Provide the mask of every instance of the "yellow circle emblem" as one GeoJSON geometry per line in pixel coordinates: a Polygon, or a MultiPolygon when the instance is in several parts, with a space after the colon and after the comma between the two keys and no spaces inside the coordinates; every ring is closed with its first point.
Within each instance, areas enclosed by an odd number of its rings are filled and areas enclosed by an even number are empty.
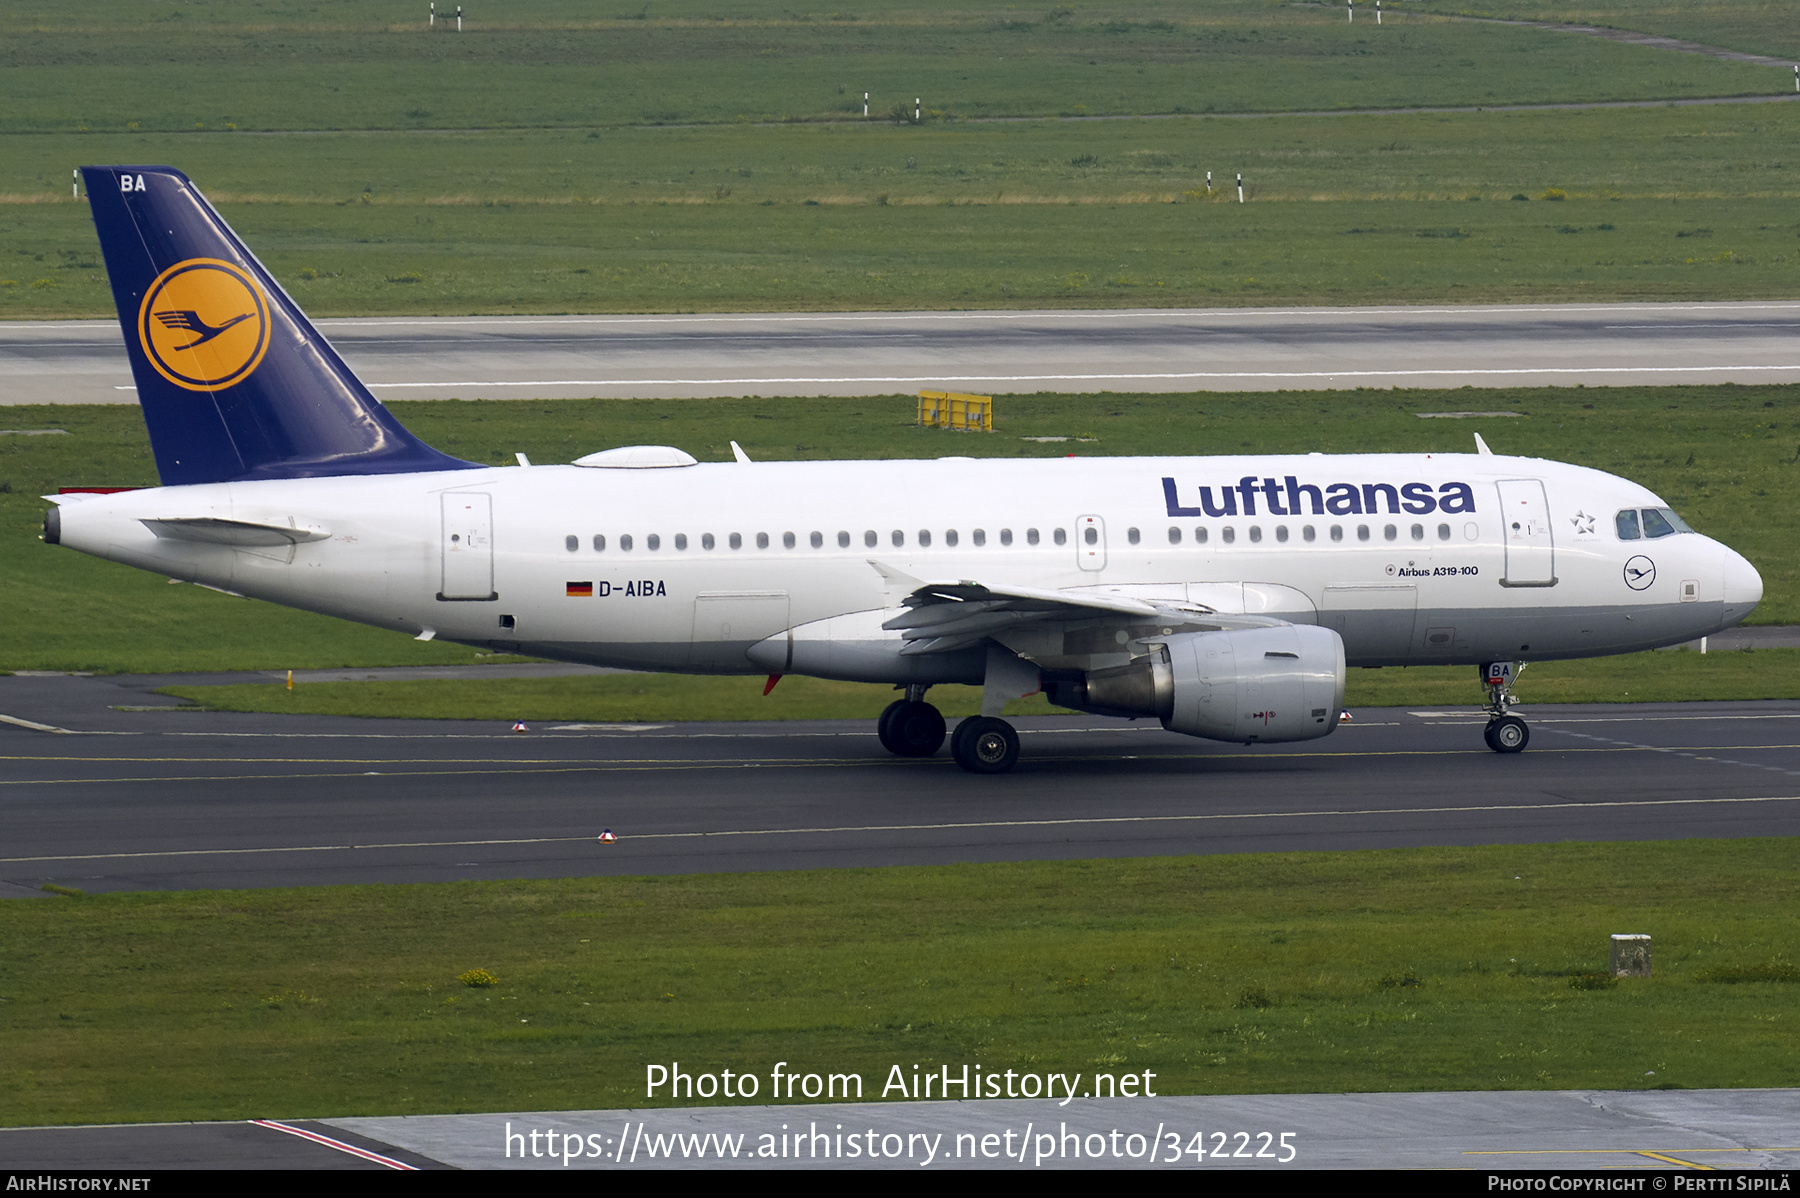
{"type": "Polygon", "coordinates": [[[162,271],[145,294],[137,321],[140,343],[152,366],[167,380],[187,390],[216,391],[239,383],[255,369],[267,348],[270,334],[269,306],[263,292],[248,273],[234,264],[214,259],[189,259],[162,271]]]}

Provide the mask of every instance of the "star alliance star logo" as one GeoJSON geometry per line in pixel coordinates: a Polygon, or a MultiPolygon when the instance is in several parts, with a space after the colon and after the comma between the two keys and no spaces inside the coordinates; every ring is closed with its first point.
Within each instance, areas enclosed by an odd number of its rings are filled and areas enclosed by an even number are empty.
{"type": "Polygon", "coordinates": [[[1577,536],[1586,536],[1595,534],[1596,517],[1579,510],[1571,519],[1577,536]]]}

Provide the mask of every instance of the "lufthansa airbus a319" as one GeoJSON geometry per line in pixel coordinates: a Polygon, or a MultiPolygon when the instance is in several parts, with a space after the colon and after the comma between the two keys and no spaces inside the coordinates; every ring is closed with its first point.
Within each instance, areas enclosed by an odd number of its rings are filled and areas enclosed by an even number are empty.
{"type": "Polygon", "coordinates": [[[924,696],[940,682],[982,686],[982,711],[948,737],[957,763],[980,774],[1012,769],[1020,740],[1000,713],[1008,701],[1041,691],[1057,706],[1110,716],[1156,718],[1171,732],[1243,744],[1325,737],[1341,719],[1346,666],[1469,664],[1487,687],[1487,744],[1500,753],[1524,749],[1530,729],[1510,708],[1514,674],[1526,662],[1632,652],[1689,641],[1739,623],[1761,599],[1761,577],[1743,556],[1690,528],[1654,493],[1621,477],[1553,461],[1480,453],[989,460],[766,462],[701,463],[675,447],[605,449],[567,465],[484,466],[446,456],[412,436],[366,389],[184,174],[164,166],[83,169],[162,487],[53,497],[44,540],[186,581],[412,634],[567,661],[677,673],[802,675],[890,684],[904,692],[877,721],[881,744],[901,756],[931,756],[946,740],[946,722],[924,696]]]}

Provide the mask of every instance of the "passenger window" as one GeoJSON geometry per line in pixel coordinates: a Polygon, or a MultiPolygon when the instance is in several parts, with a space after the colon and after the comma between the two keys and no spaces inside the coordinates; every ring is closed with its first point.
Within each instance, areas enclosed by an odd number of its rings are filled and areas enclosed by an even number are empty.
{"type": "Polygon", "coordinates": [[[922,547],[929,547],[931,543],[931,534],[929,530],[925,529],[920,529],[918,535],[918,544],[922,547]]]}
{"type": "Polygon", "coordinates": [[[703,549],[709,551],[715,548],[715,539],[712,533],[707,533],[702,535],[701,544],[703,549]]]}
{"type": "Polygon", "coordinates": [[[1061,546],[1067,544],[1067,533],[1065,529],[1059,527],[1053,530],[1053,540],[1056,545],[1061,546]]]}
{"type": "Polygon", "coordinates": [[[568,552],[576,552],[579,547],[579,538],[574,535],[568,535],[565,539],[565,547],[568,552]]]}
{"type": "Polygon", "coordinates": [[[1182,535],[1181,531],[1178,527],[1172,526],[1168,529],[1168,540],[1171,545],[1179,545],[1182,540],[1182,535]]]}
{"type": "Polygon", "coordinates": [[[1276,527],[1276,539],[1278,542],[1285,543],[1289,540],[1289,531],[1286,525],[1276,527]]]}
{"type": "Polygon", "coordinates": [[[1398,531],[1395,525],[1389,524],[1384,526],[1383,535],[1385,540],[1389,541],[1393,541],[1397,539],[1398,531]]]}
{"type": "Polygon", "coordinates": [[[648,550],[653,551],[660,549],[660,538],[658,534],[649,534],[646,538],[646,546],[648,550]]]}
{"type": "Polygon", "coordinates": [[[1260,543],[1262,539],[1262,531],[1260,526],[1251,526],[1249,529],[1249,538],[1252,543],[1260,543]]]}
{"type": "Polygon", "coordinates": [[[1440,541],[1448,541],[1451,536],[1451,527],[1447,524],[1439,524],[1437,531],[1437,536],[1440,541]]]}
{"type": "Polygon", "coordinates": [[[593,551],[602,552],[606,549],[606,537],[601,534],[595,534],[592,539],[593,551]]]}
{"type": "Polygon", "coordinates": [[[1013,539],[1012,529],[1007,529],[1002,529],[1000,533],[1000,542],[1002,546],[1011,546],[1013,539]]]}
{"type": "Polygon", "coordinates": [[[1370,528],[1366,525],[1359,525],[1357,529],[1357,536],[1359,541],[1368,541],[1370,538],[1370,528]]]}
{"type": "Polygon", "coordinates": [[[1038,545],[1040,541],[1039,531],[1035,528],[1027,529],[1027,544],[1034,546],[1038,545]]]}
{"type": "Polygon", "coordinates": [[[851,534],[847,531],[841,530],[837,535],[837,543],[840,548],[848,548],[851,543],[851,534]]]}
{"type": "Polygon", "coordinates": [[[972,531],[972,538],[973,544],[977,547],[985,546],[986,538],[985,530],[978,528],[972,531]]]}
{"type": "Polygon", "coordinates": [[[1316,531],[1313,525],[1305,525],[1302,530],[1303,540],[1310,543],[1316,540],[1316,531]]]}
{"type": "Polygon", "coordinates": [[[946,530],[945,537],[945,543],[947,547],[957,547],[959,539],[957,530],[946,530]]]}
{"type": "Polygon", "coordinates": [[[766,550],[769,546],[770,542],[767,532],[760,532],[756,534],[756,544],[757,548],[766,550]]]}
{"type": "Polygon", "coordinates": [[[1208,529],[1203,526],[1195,527],[1194,534],[1194,539],[1197,544],[1206,544],[1209,536],[1208,529]]]}
{"type": "Polygon", "coordinates": [[[1090,526],[1085,529],[1084,536],[1085,543],[1091,546],[1096,545],[1098,541],[1098,532],[1096,528],[1090,526]]]}
{"type": "Polygon", "coordinates": [[[1672,535],[1678,530],[1665,518],[1663,512],[1658,509],[1643,509],[1641,513],[1645,538],[1652,539],[1672,535]]]}
{"type": "Polygon", "coordinates": [[[864,536],[864,543],[866,548],[873,548],[877,546],[878,542],[878,534],[873,530],[866,530],[864,536]]]}
{"type": "Polygon", "coordinates": [[[1136,545],[1140,543],[1140,529],[1133,527],[1128,529],[1127,536],[1128,543],[1132,545],[1136,545]]]}
{"type": "Polygon", "coordinates": [[[891,532],[891,540],[894,547],[903,547],[905,542],[904,539],[904,531],[896,529],[891,532]]]}
{"type": "Polygon", "coordinates": [[[632,550],[633,546],[633,537],[629,534],[622,534],[619,538],[619,550],[628,552],[632,550]]]}
{"type": "Polygon", "coordinates": [[[688,547],[688,539],[686,533],[679,533],[674,536],[674,547],[678,550],[686,550],[688,547]]]}
{"type": "Polygon", "coordinates": [[[795,547],[796,539],[794,532],[788,531],[783,534],[782,540],[784,548],[792,550],[795,547]]]}
{"type": "Polygon", "coordinates": [[[1343,539],[1343,531],[1342,526],[1334,525],[1330,529],[1330,539],[1334,542],[1341,542],[1343,539]]]}
{"type": "Polygon", "coordinates": [[[734,550],[739,550],[742,546],[742,539],[741,534],[734,532],[729,535],[728,542],[729,547],[734,550]]]}
{"type": "Polygon", "coordinates": [[[819,549],[823,547],[823,534],[818,531],[813,531],[810,535],[809,541],[812,548],[819,549]]]}
{"type": "Polygon", "coordinates": [[[1225,543],[1230,544],[1235,542],[1235,529],[1231,526],[1224,526],[1221,531],[1222,539],[1225,543]]]}

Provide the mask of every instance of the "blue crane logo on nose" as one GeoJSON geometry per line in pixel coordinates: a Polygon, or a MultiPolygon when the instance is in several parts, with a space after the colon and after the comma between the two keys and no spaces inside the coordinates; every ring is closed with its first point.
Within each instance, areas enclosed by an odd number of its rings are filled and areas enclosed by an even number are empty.
{"type": "Polygon", "coordinates": [[[1624,566],[1623,575],[1626,585],[1634,590],[1641,591],[1646,589],[1655,581],[1656,569],[1654,562],[1646,556],[1636,554],[1624,566]]]}

